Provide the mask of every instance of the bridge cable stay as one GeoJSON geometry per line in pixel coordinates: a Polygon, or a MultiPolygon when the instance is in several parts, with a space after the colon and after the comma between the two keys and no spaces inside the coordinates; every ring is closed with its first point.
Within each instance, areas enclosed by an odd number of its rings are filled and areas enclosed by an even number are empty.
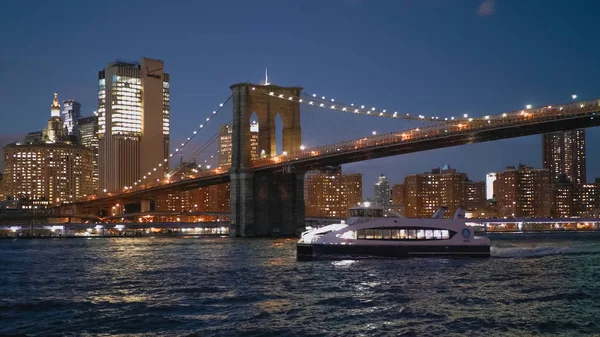
{"type": "MultiPolygon", "coordinates": [[[[167,159],[163,159],[165,163],[176,154],[188,145],[192,139],[194,139],[197,134],[208,125],[219,112],[223,110],[224,106],[232,99],[232,95],[230,95],[224,102],[219,104],[219,108],[212,111],[212,112],[198,128],[178,147],[174,150],[176,151],[170,153],[167,159]]],[[[162,168],[163,163],[158,163],[155,167],[140,179],[133,185],[143,185],[151,182],[151,177],[152,179],[156,178],[159,183],[162,177],[156,177],[155,173],[161,166],[162,168]]]]}
{"type": "MultiPolygon", "coordinates": [[[[210,140],[202,144],[200,148],[196,149],[196,151],[183,163],[190,163],[192,159],[196,162],[196,157],[208,150],[210,146],[214,144],[219,138],[219,133],[214,134],[210,140]]],[[[184,175],[186,174],[183,172],[186,168],[186,165],[179,165],[176,167],[167,174],[167,178],[175,177],[180,171],[184,175]]],[[[202,168],[202,163],[193,169],[195,173],[198,173],[198,169],[202,168]]],[[[218,151],[210,156],[210,158],[214,158],[214,156],[218,154],[218,151]]],[[[204,160],[204,164],[208,162],[208,159],[204,160]]],[[[189,170],[189,165],[187,167],[189,170]]],[[[208,156],[204,157],[208,158],[208,156]]]]}

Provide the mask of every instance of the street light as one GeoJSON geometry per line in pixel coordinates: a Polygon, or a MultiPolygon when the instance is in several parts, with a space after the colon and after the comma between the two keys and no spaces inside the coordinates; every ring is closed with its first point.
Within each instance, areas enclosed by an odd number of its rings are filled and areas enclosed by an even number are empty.
{"type": "Polygon", "coordinates": [[[376,131],[372,131],[372,134],[375,135],[378,133],[376,131]]]}
{"type": "Polygon", "coordinates": [[[526,109],[531,109],[532,107],[532,105],[531,104],[527,104],[526,107],[526,109]]]}
{"type": "Polygon", "coordinates": [[[300,148],[301,151],[305,150],[305,146],[303,145],[301,145],[300,148]]]}
{"type": "Polygon", "coordinates": [[[572,97],[573,100],[577,99],[577,95],[575,94],[573,94],[572,97]]]}

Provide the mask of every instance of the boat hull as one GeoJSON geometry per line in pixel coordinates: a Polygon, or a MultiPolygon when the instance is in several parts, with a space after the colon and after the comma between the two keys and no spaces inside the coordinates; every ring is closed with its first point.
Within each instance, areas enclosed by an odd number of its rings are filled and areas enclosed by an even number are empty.
{"type": "Polygon", "coordinates": [[[331,259],[340,258],[365,257],[402,258],[413,257],[490,257],[490,245],[355,245],[307,244],[297,243],[297,260],[331,259]]]}

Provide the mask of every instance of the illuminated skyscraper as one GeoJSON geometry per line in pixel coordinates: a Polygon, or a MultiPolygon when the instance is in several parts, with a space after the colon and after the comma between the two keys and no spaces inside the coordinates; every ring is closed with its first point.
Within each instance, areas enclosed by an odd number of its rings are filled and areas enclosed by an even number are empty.
{"type": "Polygon", "coordinates": [[[374,200],[376,205],[384,206],[389,205],[390,201],[390,188],[389,183],[387,177],[382,174],[378,177],[378,181],[374,184],[374,200]]]}
{"type": "MultiPolygon", "coordinates": [[[[219,136],[219,151],[218,155],[219,159],[219,167],[227,167],[231,166],[232,150],[232,129],[231,125],[221,125],[220,128],[218,138],[219,136]]],[[[251,159],[254,160],[259,157],[258,149],[258,145],[259,125],[256,121],[253,121],[250,126],[251,137],[250,139],[251,155],[251,159]]]]}
{"type": "Polygon", "coordinates": [[[60,106],[58,102],[58,94],[54,92],[54,97],[53,102],[51,106],[51,116],[48,122],[45,134],[43,132],[42,137],[47,143],[54,143],[63,139],[64,126],[64,122],[60,117],[60,106]]]}
{"type": "Polygon", "coordinates": [[[557,183],[561,181],[561,176],[565,174],[567,178],[575,187],[586,184],[586,164],[585,141],[585,130],[580,129],[578,130],[573,130],[549,133],[543,134],[542,144],[543,156],[543,168],[549,169],[551,176],[550,175],[551,183],[557,183]]]}
{"type": "Polygon", "coordinates": [[[78,120],[80,117],[80,113],[81,105],[79,102],[72,100],[63,101],[63,109],[61,113],[61,116],[63,120],[67,135],[72,136],[77,136],[78,134],[77,130],[78,124],[78,120]]]}
{"type": "Polygon", "coordinates": [[[84,146],[92,151],[93,157],[93,168],[92,181],[94,193],[98,193],[98,123],[98,117],[95,115],[78,119],[78,125],[77,130],[79,134],[79,142],[84,146]]]}
{"type": "Polygon", "coordinates": [[[98,126],[99,148],[99,190],[119,191],[126,187],[133,186],[145,176],[149,179],[162,179],[168,168],[170,121],[170,75],[163,72],[163,61],[143,58],[138,64],[118,62],[112,63],[105,69],[98,72],[98,126]]]}

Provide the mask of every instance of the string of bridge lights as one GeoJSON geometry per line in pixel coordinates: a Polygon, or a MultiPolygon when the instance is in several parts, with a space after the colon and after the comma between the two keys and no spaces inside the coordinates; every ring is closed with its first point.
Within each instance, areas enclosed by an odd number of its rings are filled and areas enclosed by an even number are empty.
{"type": "MultiPolygon", "coordinates": [[[[203,129],[204,129],[232,98],[231,94],[224,102],[219,104],[219,107],[215,110],[207,117],[205,119],[204,123],[200,124],[198,128],[193,131],[192,135],[187,138],[180,146],[176,148],[174,152],[170,153],[169,154],[168,158],[164,159],[163,163],[159,163],[154,167],[145,175],[140,179],[136,182],[134,182],[134,186],[139,185],[153,177],[157,170],[162,167],[164,163],[168,162],[168,160],[185,148],[186,145],[203,129]]],[[[133,186],[124,186],[125,191],[133,188],[133,186]]],[[[160,178],[157,178],[157,181],[160,181],[160,178]]]]}
{"type": "Polygon", "coordinates": [[[397,111],[389,112],[385,109],[380,110],[375,107],[368,107],[364,105],[356,105],[353,103],[349,104],[340,102],[332,98],[329,99],[325,96],[321,96],[314,94],[301,93],[302,97],[292,96],[281,94],[271,91],[267,95],[282,99],[297,102],[311,106],[315,106],[330,110],[355,113],[358,114],[382,117],[387,118],[426,121],[441,122],[455,119],[453,118],[435,116],[415,115],[408,113],[404,114],[397,111]]]}

